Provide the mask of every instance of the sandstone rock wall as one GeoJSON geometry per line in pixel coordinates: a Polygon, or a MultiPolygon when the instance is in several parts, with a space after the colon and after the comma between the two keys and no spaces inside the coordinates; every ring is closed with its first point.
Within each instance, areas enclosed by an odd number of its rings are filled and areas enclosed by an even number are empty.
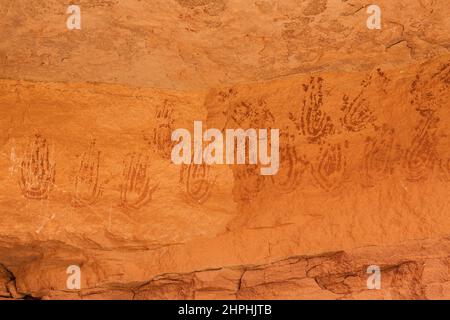
{"type": "Polygon", "coordinates": [[[0,297],[7,299],[208,299],[433,299],[449,297],[449,252],[450,129],[450,64],[447,1],[378,1],[383,9],[383,30],[367,33],[364,1],[151,1],[80,1],[83,11],[83,29],[72,33],[59,26],[64,23],[66,3],[59,1],[1,1],[1,29],[0,58],[0,297]],[[171,134],[177,127],[192,130],[194,120],[202,120],[205,128],[280,128],[280,170],[276,176],[261,176],[256,165],[175,165],[170,161],[171,134]],[[367,290],[367,266],[378,265],[382,272],[382,290],[367,290]],[[66,269],[73,264],[81,268],[81,290],[68,290],[66,269]]]}
{"type": "Polygon", "coordinates": [[[388,66],[406,65],[448,52],[450,43],[447,0],[377,0],[376,4],[382,8],[383,26],[381,30],[371,31],[366,28],[367,8],[374,1],[360,0],[256,0],[252,1],[232,0],[155,0],[149,1],[129,0],[76,0],[82,11],[81,31],[72,32],[65,29],[67,2],[62,0],[2,0],[0,8],[0,29],[3,35],[0,41],[1,78],[67,82],[104,82],[138,86],[180,89],[202,89],[240,82],[257,81],[281,76],[316,71],[351,70],[366,70],[382,64],[388,66]]]}

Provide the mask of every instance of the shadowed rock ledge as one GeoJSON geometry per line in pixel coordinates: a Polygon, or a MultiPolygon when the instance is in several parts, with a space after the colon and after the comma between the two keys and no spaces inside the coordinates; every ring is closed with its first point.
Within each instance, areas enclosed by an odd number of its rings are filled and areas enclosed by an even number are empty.
{"type": "Polygon", "coordinates": [[[184,273],[162,274],[145,281],[130,283],[107,283],[73,292],[69,290],[47,289],[25,295],[17,292],[14,274],[4,267],[0,265],[0,297],[6,299],[167,299],[280,299],[441,299],[450,295],[449,251],[450,247],[449,239],[445,239],[409,242],[401,245],[382,248],[372,247],[359,248],[349,252],[332,252],[314,256],[296,256],[262,265],[247,265],[217,268],[184,273]],[[379,265],[382,273],[380,290],[371,290],[367,288],[367,268],[373,261],[379,265]]]}

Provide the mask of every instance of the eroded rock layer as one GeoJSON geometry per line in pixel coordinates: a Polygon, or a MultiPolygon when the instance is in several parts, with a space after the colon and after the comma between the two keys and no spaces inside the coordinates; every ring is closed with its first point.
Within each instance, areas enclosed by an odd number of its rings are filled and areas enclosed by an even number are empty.
{"type": "Polygon", "coordinates": [[[0,7],[0,61],[2,78],[71,82],[95,81],[140,86],[185,89],[211,88],[221,85],[275,78],[279,76],[317,71],[364,70],[383,64],[387,67],[406,65],[448,53],[450,48],[448,0],[375,0],[382,10],[382,30],[368,30],[366,24],[367,17],[366,8],[375,2],[364,0],[155,0],[150,1],[128,0],[80,0],[73,2],[81,7],[81,30],[71,31],[65,27],[68,2],[63,0],[2,0],[0,7]]]}

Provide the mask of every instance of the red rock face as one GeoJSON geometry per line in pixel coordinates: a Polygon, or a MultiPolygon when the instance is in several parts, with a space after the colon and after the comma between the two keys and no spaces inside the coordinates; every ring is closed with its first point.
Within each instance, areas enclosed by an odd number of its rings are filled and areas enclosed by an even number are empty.
{"type": "Polygon", "coordinates": [[[382,12],[382,30],[368,30],[365,4],[359,1],[248,1],[153,1],[151,10],[140,1],[81,2],[82,30],[68,30],[65,25],[65,7],[57,1],[4,1],[0,7],[3,40],[0,46],[0,255],[0,297],[10,299],[358,299],[441,299],[450,297],[448,259],[450,163],[449,125],[450,69],[448,4],[444,1],[378,1],[382,12]],[[202,121],[204,129],[280,129],[279,170],[276,175],[260,175],[261,165],[174,164],[171,159],[173,130],[184,127],[193,134],[194,121],[202,121]],[[381,273],[381,288],[371,288],[373,266],[381,273]]]}

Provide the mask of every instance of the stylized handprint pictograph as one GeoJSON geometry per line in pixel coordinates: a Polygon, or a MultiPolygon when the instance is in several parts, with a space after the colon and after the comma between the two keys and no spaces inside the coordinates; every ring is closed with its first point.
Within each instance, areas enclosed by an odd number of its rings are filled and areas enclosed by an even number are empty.
{"type": "Polygon", "coordinates": [[[233,122],[237,125],[241,127],[244,127],[244,123],[249,121],[253,112],[253,105],[249,102],[243,101],[238,102],[231,111],[230,117],[233,122]]]}
{"type": "Polygon", "coordinates": [[[423,71],[419,72],[416,77],[411,86],[410,94],[413,96],[411,103],[419,113],[425,116],[431,112],[437,111],[442,107],[446,105],[449,98],[450,86],[450,63],[442,64],[438,66],[436,71],[432,75],[426,76],[423,71]]]}
{"type": "Polygon", "coordinates": [[[174,110],[172,105],[167,101],[165,101],[163,106],[158,108],[155,114],[155,118],[156,126],[153,130],[151,142],[155,149],[158,154],[167,159],[170,158],[171,148],[172,150],[173,143],[171,139],[171,135],[173,130],[174,121],[173,116],[174,110]]]}
{"type": "Polygon", "coordinates": [[[353,99],[346,95],[344,95],[343,100],[343,104],[341,108],[344,114],[341,120],[343,127],[352,132],[357,132],[362,130],[366,128],[368,124],[373,123],[376,119],[373,113],[370,109],[369,102],[364,96],[366,88],[370,85],[371,81],[371,75],[368,78],[362,81],[361,86],[362,88],[357,96],[353,99]]]}
{"type": "Polygon", "coordinates": [[[324,80],[320,77],[311,77],[309,83],[302,85],[305,93],[300,112],[300,115],[296,117],[291,113],[289,115],[290,120],[293,121],[299,131],[304,135],[305,135],[310,143],[315,143],[320,142],[322,138],[334,133],[335,129],[330,117],[322,109],[324,104],[323,99],[323,84],[324,80]]]}
{"type": "MultiPolygon", "coordinates": [[[[223,112],[223,113],[226,118],[223,130],[231,126],[244,127],[245,122],[247,122],[252,112],[253,107],[251,103],[245,101],[241,101],[232,103],[228,101],[228,106],[227,110],[223,112]]],[[[228,99],[228,95],[226,95],[227,99],[228,99]]]]}
{"type": "Polygon", "coordinates": [[[312,168],[312,174],[315,180],[322,189],[328,192],[332,191],[341,186],[345,179],[347,167],[345,151],[347,147],[347,141],[343,144],[339,143],[335,144],[329,144],[325,146],[322,146],[316,161],[312,168]]]}
{"type": "Polygon", "coordinates": [[[225,129],[230,123],[234,126],[237,126],[241,128],[270,128],[274,121],[275,120],[273,115],[269,109],[265,100],[260,98],[256,103],[245,101],[241,101],[233,105],[233,107],[227,111],[227,117],[225,129]]]}
{"type": "Polygon", "coordinates": [[[361,166],[361,172],[362,184],[369,187],[374,186],[376,182],[377,182],[392,174],[394,169],[395,150],[394,139],[395,130],[387,127],[388,126],[384,126],[376,129],[376,137],[367,137],[365,147],[363,160],[361,166]]]}
{"type": "Polygon", "coordinates": [[[260,174],[260,166],[256,165],[237,165],[233,168],[233,172],[235,180],[235,187],[234,192],[238,195],[239,199],[245,201],[249,201],[255,198],[258,194],[264,188],[265,184],[265,177],[260,174]]]}
{"type": "Polygon", "coordinates": [[[275,117],[269,109],[267,105],[267,102],[263,99],[259,99],[257,105],[257,107],[253,109],[251,114],[250,115],[250,128],[265,128],[269,130],[272,128],[275,121],[275,117]]]}
{"type": "Polygon", "coordinates": [[[438,140],[436,132],[436,126],[439,120],[432,111],[425,119],[421,120],[419,124],[416,128],[416,133],[409,148],[405,152],[402,166],[406,174],[407,179],[410,181],[417,181],[426,180],[433,169],[438,159],[437,151],[436,148],[438,140]]]}
{"type": "Polygon", "coordinates": [[[231,121],[234,121],[231,118],[232,113],[233,109],[233,105],[232,101],[237,94],[237,91],[233,89],[230,89],[226,90],[220,90],[216,97],[218,103],[214,104],[215,107],[221,108],[221,113],[224,118],[224,124],[222,130],[222,131],[229,127],[231,121]]]}
{"type": "Polygon", "coordinates": [[[141,208],[152,200],[152,196],[158,185],[151,185],[149,167],[149,158],[141,153],[130,153],[124,161],[123,168],[122,181],[120,195],[120,206],[127,209],[139,209],[141,208]]]}
{"type": "Polygon", "coordinates": [[[229,89],[227,90],[223,90],[219,91],[217,95],[219,99],[218,99],[221,104],[224,104],[228,103],[229,105],[230,100],[236,96],[237,95],[237,91],[234,89],[229,89]]]}
{"type": "Polygon", "coordinates": [[[180,176],[180,183],[183,183],[185,186],[185,191],[188,197],[193,201],[198,204],[202,204],[206,202],[210,196],[213,187],[215,183],[215,179],[211,175],[211,170],[210,166],[204,163],[198,164],[191,163],[186,169],[186,165],[182,165],[180,176]]]}
{"type": "Polygon", "coordinates": [[[288,193],[294,191],[299,184],[301,179],[309,164],[305,157],[298,154],[295,144],[295,135],[291,134],[289,128],[287,128],[280,134],[280,140],[281,144],[280,149],[280,168],[277,175],[271,176],[272,182],[280,193],[288,193]]]}
{"type": "Polygon", "coordinates": [[[55,167],[55,163],[52,161],[47,140],[38,134],[29,142],[23,159],[21,163],[19,184],[23,194],[26,198],[33,199],[47,199],[54,185],[56,172],[55,167]]]}
{"type": "Polygon", "coordinates": [[[100,151],[96,149],[96,141],[92,140],[87,151],[82,154],[78,170],[74,180],[74,192],[72,196],[72,205],[76,207],[82,207],[95,204],[99,199],[103,191],[103,187],[99,181],[100,151]]]}

